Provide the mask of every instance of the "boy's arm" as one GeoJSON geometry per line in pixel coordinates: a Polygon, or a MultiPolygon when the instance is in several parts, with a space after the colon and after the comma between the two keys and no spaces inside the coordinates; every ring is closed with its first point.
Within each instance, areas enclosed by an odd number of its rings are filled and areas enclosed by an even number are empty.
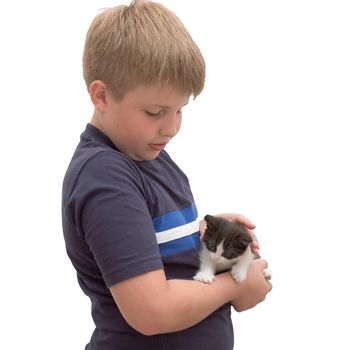
{"type": "Polygon", "coordinates": [[[130,326],[145,335],[152,335],[179,331],[190,327],[198,323],[227,302],[233,301],[238,311],[249,309],[265,299],[266,294],[272,289],[271,284],[265,280],[262,271],[267,265],[264,260],[257,260],[252,263],[245,282],[238,284],[234,281],[230,273],[225,273],[218,275],[214,283],[208,284],[190,280],[167,280],[163,270],[152,271],[126,280],[115,285],[110,288],[111,293],[123,316],[130,326]]]}

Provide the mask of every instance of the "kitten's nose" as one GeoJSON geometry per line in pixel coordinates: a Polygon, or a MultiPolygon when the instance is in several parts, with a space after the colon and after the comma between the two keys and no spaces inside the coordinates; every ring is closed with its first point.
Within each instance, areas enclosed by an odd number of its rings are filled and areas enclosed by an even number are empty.
{"type": "Polygon", "coordinates": [[[213,257],[216,262],[218,262],[219,261],[221,257],[217,255],[213,255],[215,256],[213,257]]]}

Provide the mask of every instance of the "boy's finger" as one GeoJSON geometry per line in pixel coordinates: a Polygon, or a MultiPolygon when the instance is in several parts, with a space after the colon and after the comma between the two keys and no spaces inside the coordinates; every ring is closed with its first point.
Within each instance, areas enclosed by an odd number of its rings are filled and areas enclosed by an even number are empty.
{"type": "Polygon", "coordinates": [[[238,223],[239,223],[247,228],[251,230],[256,228],[256,225],[249,220],[249,219],[242,215],[237,215],[237,219],[238,223]]]}

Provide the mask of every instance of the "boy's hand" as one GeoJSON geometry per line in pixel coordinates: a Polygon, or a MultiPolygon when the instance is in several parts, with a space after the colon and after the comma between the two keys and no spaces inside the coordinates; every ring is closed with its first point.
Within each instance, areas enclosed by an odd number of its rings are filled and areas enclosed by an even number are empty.
{"type": "Polygon", "coordinates": [[[262,271],[267,268],[267,262],[262,259],[253,261],[249,268],[246,280],[238,285],[239,292],[237,297],[230,302],[236,311],[241,312],[252,308],[265,299],[266,295],[270,292],[272,288],[272,284],[266,279],[262,271]]]}
{"type": "MultiPolygon", "coordinates": [[[[224,214],[215,215],[230,221],[239,223],[240,224],[245,227],[249,234],[253,240],[251,244],[251,250],[254,255],[258,255],[259,249],[260,249],[258,241],[256,236],[254,230],[256,226],[248,219],[244,216],[240,214],[230,213],[222,213],[224,214]]],[[[206,222],[204,219],[200,221],[200,227],[201,239],[202,241],[204,237],[204,233],[206,229],[206,222]]]]}

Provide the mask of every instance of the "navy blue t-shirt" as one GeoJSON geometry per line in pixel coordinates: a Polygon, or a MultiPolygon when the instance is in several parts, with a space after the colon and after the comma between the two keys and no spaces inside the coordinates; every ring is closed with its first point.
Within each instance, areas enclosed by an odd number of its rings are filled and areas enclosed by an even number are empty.
{"type": "Polygon", "coordinates": [[[92,315],[96,328],[86,349],[91,350],[147,350],[210,349],[231,350],[233,346],[233,334],[229,304],[224,305],[206,319],[191,328],[178,332],[147,337],[139,333],[127,324],[117,307],[109,290],[111,286],[129,278],[154,270],[164,269],[167,279],[192,279],[198,268],[199,226],[196,207],[187,177],[163,150],[156,159],[149,161],[135,161],[118,151],[108,137],[92,125],[88,124],[67,170],[63,183],[62,210],[63,229],[67,252],[76,270],[80,287],[92,302],[92,315]]]}

